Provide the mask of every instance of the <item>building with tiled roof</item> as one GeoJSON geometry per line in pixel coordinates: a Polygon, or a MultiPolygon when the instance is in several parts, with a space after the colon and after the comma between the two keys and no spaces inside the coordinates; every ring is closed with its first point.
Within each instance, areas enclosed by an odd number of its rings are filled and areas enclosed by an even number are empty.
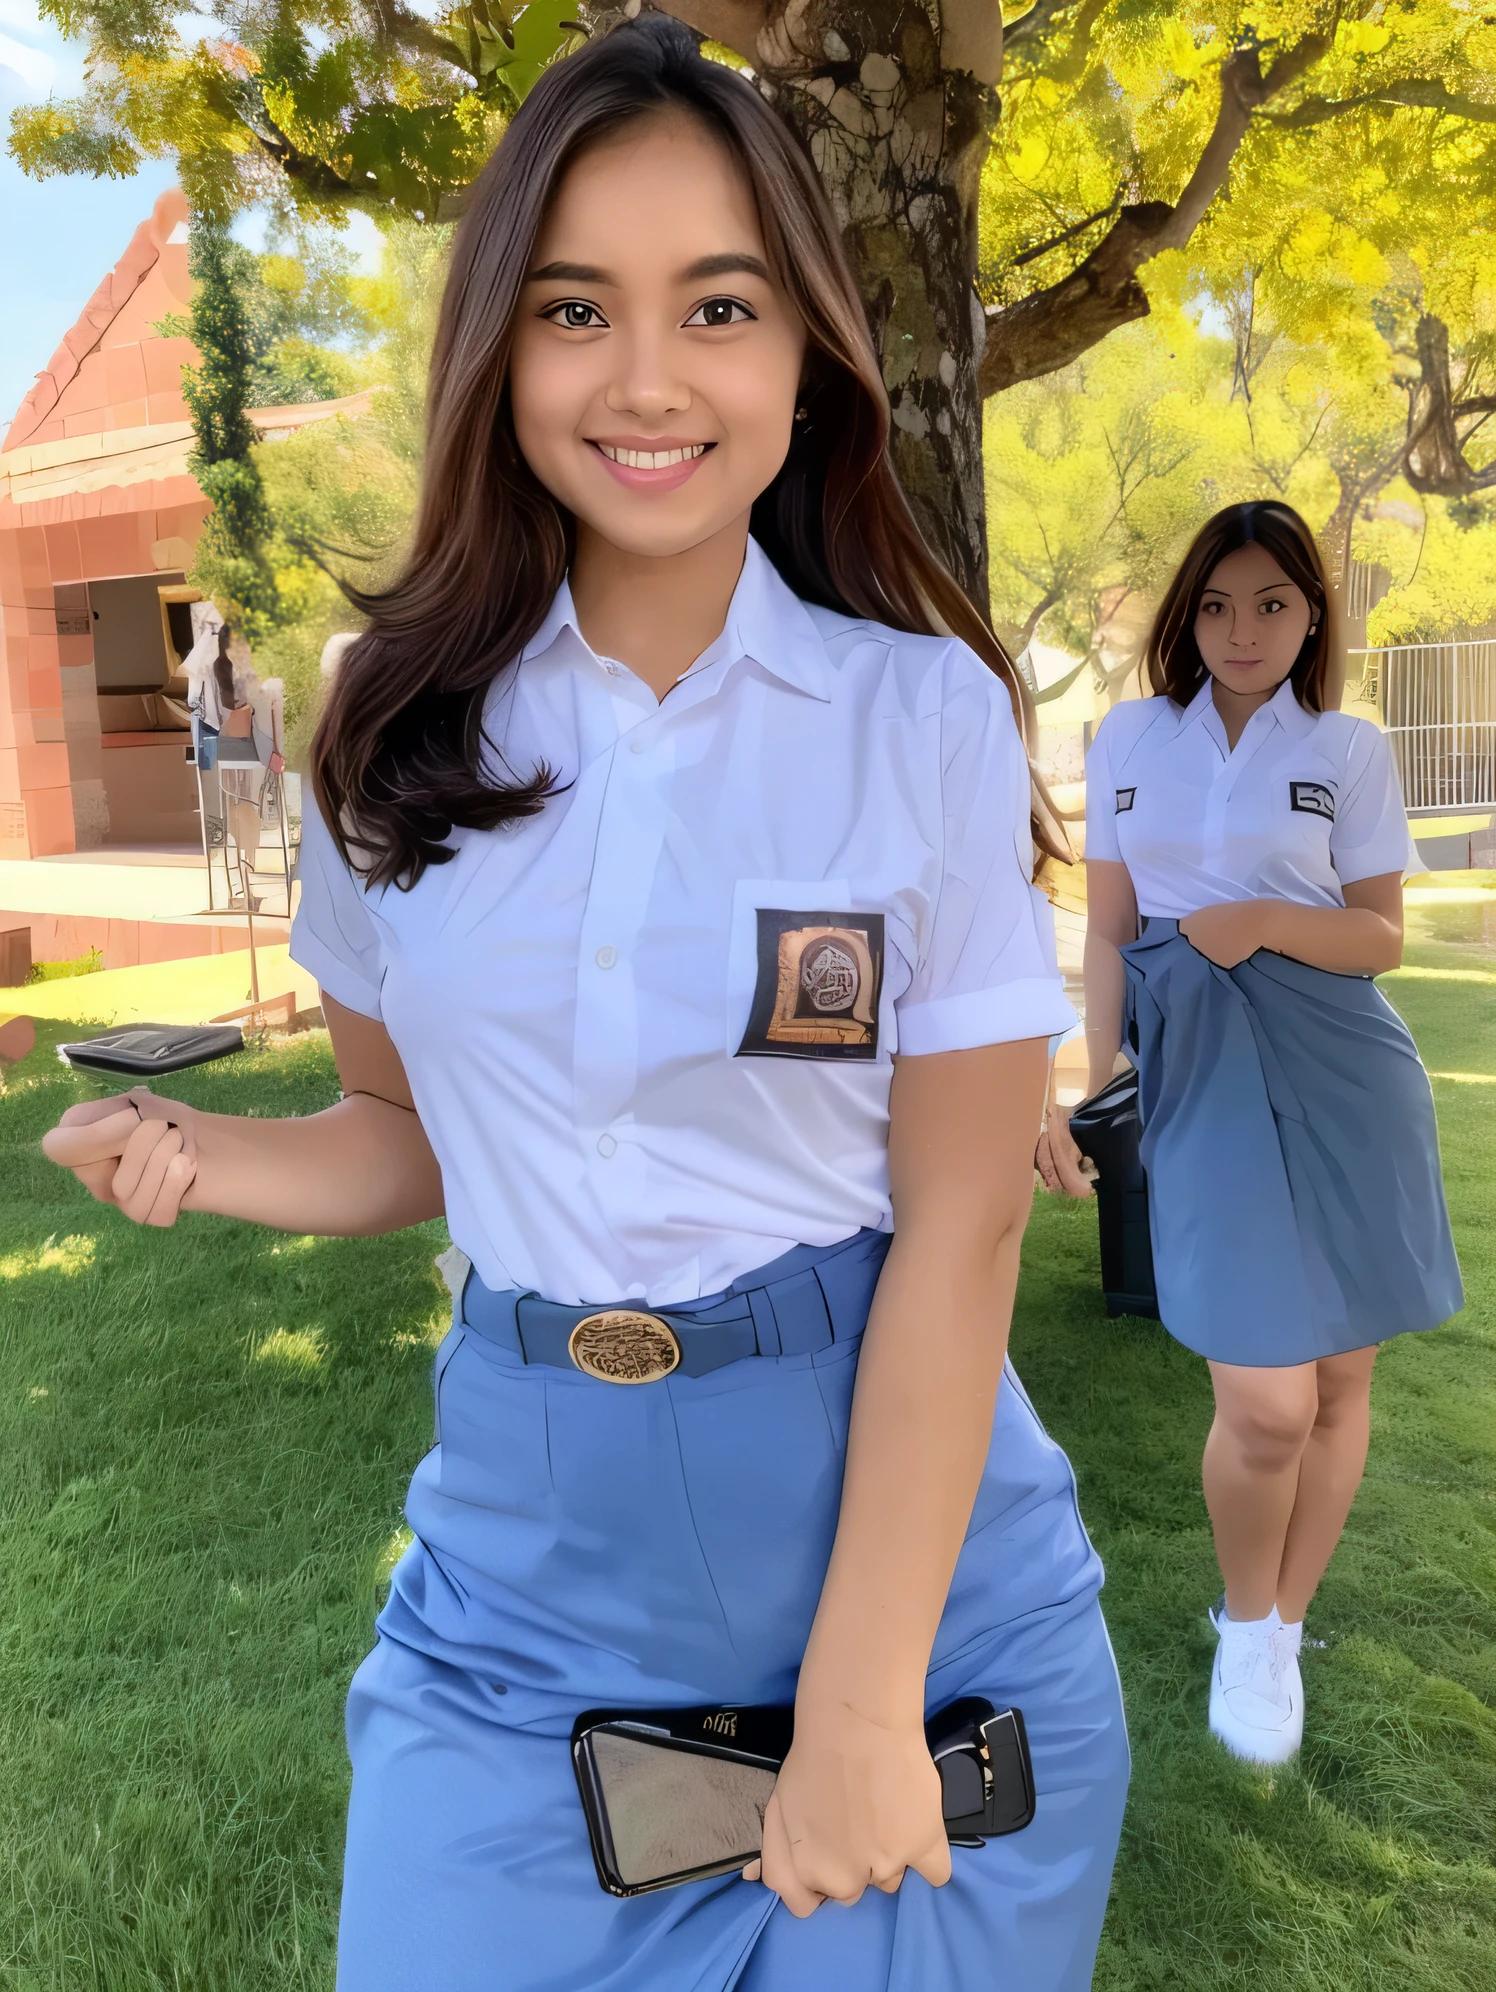
{"type": "MultiPolygon", "coordinates": [[[[178,188],[160,197],[26,396],[0,449],[0,860],[51,856],[101,845],[195,844],[200,834],[177,667],[190,642],[187,573],[209,504],[187,466],[194,435],[181,389],[181,369],[198,357],[187,338],[163,336],[162,323],[190,306],[187,201],[178,188]]],[[[251,419],[269,440],[339,412],[363,412],[366,395],[338,401],[252,412],[251,419]]]]}

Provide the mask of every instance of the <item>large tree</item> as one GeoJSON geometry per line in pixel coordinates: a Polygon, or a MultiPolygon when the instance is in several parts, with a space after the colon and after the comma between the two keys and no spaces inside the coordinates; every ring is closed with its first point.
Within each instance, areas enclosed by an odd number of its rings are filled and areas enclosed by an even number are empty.
{"type": "MultiPolygon", "coordinates": [[[[986,545],[980,414],[983,397],[1060,368],[1148,309],[1148,268],[1211,235],[1232,236],[1232,209],[1256,209],[1272,235],[1285,179],[1333,185],[1337,173],[1387,147],[1417,164],[1417,180],[1491,192],[1496,16],[1452,0],[1037,0],[1004,22],[998,0],[665,0],[671,10],[751,68],[779,111],[807,139],[842,222],[880,349],[894,413],[896,460],[924,529],[977,600],[986,601],[986,545]],[[1011,129],[996,148],[1002,81],[1011,129]]],[[[510,109],[571,34],[572,0],[472,0],[428,18],[396,0],[228,0],[223,40],[186,47],[170,0],[43,0],[43,9],[88,43],[94,60],[85,98],[18,112],[11,146],[30,171],[128,172],[142,153],[176,152],[193,195],[207,209],[276,189],[300,203],[395,208],[423,220],[454,214],[510,109]]],[[[1417,458],[1431,489],[1470,488],[1465,446],[1486,409],[1433,334],[1424,338],[1417,458]]],[[[589,27],[640,0],[589,0],[589,27]]]]}

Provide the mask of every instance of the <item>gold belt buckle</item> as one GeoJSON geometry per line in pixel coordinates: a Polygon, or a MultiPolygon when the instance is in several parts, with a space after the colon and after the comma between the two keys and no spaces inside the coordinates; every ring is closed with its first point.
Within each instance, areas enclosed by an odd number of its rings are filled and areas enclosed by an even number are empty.
{"type": "Polygon", "coordinates": [[[682,1349],[675,1333],[663,1319],[649,1313],[626,1309],[609,1309],[587,1316],[575,1325],[568,1340],[568,1353],[574,1365],[588,1375],[605,1382],[629,1385],[659,1381],[679,1367],[682,1349]]]}

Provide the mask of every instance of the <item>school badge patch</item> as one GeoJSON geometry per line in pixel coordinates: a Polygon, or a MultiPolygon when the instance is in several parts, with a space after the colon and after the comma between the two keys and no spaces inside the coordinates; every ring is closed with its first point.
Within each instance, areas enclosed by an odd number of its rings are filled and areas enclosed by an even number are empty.
{"type": "Polygon", "coordinates": [[[757,908],[757,974],[752,1014],[736,1055],[845,1060],[875,1060],[878,1047],[878,1011],[884,960],[884,915],[871,913],[803,912],[757,908]]]}
{"type": "Polygon", "coordinates": [[[1333,823],[1335,819],[1335,798],[1333,790],[1324,784],[1310,781],[1292,781],[1290,785],[1291,809],[1296,812],[1313,814],[1333,823]]]}
{"type": "Polygon", "coordinates": [[[1117,788],[1115,792],[1115,813],[1122,813],[1132,810],[1136,793],[1135,787],[1117,788]]]}

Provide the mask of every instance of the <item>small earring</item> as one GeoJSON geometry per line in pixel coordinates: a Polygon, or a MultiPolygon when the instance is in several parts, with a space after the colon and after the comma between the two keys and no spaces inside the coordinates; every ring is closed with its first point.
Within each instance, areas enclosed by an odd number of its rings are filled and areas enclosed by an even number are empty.
{"type": "Polygon", "coordinates": [[[809,410],[806,405],[802,404],[795,409],[794,421],[800,425],[809,420],[809,410]]]}

